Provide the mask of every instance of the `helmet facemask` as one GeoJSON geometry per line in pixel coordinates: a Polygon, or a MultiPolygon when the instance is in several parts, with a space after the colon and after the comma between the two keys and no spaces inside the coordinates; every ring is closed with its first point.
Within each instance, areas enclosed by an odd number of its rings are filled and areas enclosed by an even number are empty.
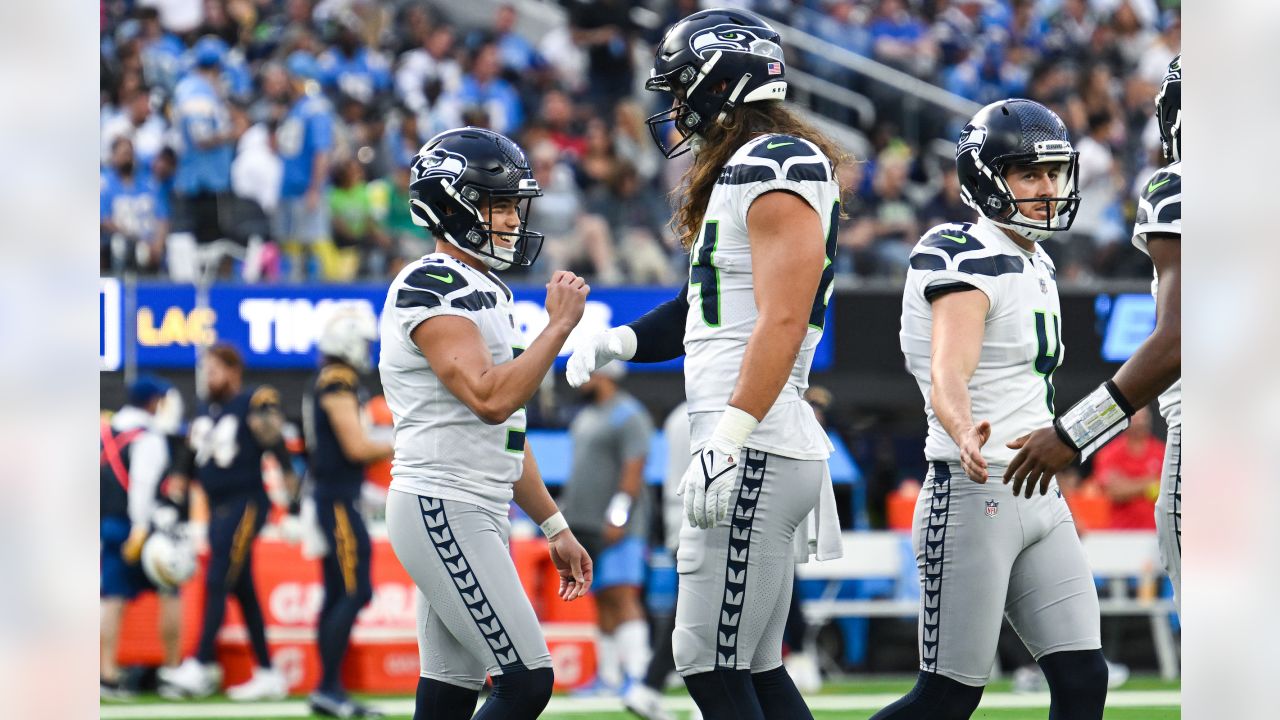
{"type": "Polygon", "coordinates": [[[532,200],[542,194],[536,180],[529,178],[519,180],[519,188],[496,190],[466,185],[460,189],[443,177],[440,183],[445,194],[451,201],[445,208],[443,217],[415,196],[410,199],[411,206],[425,215],[425,220],[415,211],[414,221],[476,258],[492,269],[502,271],[514,266],[530,266],[540,253],[544,238],[543,234],[527,230],[528,216],[532,200]],[[513,231],[493,229],[494,202],[504,198],[514,198],[519,227],[513,231]],[[510,244],[501,244],[496,240],[503,240],[510,244]]]}
{"type": "Polygon", "coordinates": [[[1069,143],[1060,141],[1037,142],[1033,153],[999,156],[990,167],[982,162],[977,149],[968,150],[973,164],[997,187],[997,192],[991,193],[981,206],[962,183],[961,192],[962,200],[998,226],[1008,229],[1033,242],[1041,242],[1049,238],[1053,233],[1068,230],[1073,223],[1080,203],[1078,184],[1078,154],[1069,143]],[[1005,177],[1006,172],[1017,166],[1057,164],[1061,167],[1053,197],[1017,198],[1005,177]],[[1041,205],[1046,208],[1045,219],[1038,220],[1023,212],[1021,208],[1041,205]]]}

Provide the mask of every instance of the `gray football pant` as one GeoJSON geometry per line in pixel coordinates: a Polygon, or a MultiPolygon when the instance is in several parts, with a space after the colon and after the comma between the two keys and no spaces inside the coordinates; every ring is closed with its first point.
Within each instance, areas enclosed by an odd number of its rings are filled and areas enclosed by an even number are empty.
{"type": "Polygon", "coordinates": [[[791,596],[795,561],[793,545],[795,530],[817,503],[825,461],[797,460],[746,448],[742,452],[731,514],[717,526],[703,531],[682,521],[677,552],[678,591],[675,628],[672,638],[675,666],[681,677],[722,668],[763,672],[781,666],[782,636],[791,596]]]}
{"type": "Polygon", "coordinates": [[[1166,444],[1166,452],[1163,465],[1159,496],[1156,502],[1156,521],[1159,544],[1163,565],[1173,584],[1175,605],[1181,613],[1181,426],[1169,429],[1166,444]]]}
{"type": "Polygon", "coordinates": [[[510,529],[508,519],[474,505],[391,490],[387,496],[387,532],[396,555],[418,587],[417,624],[422,676],[466,688],[481,689],[486,676],[527,669],[551,667],[551,658],[537,618],[525,594],[510,555],[508,543],[510,529]]]}
{"type": "Polygon", "coordinates": [[[1000,480],[1005,468],[990,466],[987,484],[972,483],[958,463],[932,462],[914,513],[913,541],[921,582],[921,609],[919,622],[920,668],[974,687],[988,683],[996,651],[1003,613],[1035,659],[1059,651],[1100,649],[1099,606],[1093,578],[1069,510],[1054,481],[1045,496],[1018,497],[1000,480]]]}

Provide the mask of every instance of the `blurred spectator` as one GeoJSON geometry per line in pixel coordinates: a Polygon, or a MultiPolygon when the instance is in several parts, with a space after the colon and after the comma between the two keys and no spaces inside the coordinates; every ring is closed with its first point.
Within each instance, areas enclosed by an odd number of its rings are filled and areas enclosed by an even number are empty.
{"type": "Polygon", "coordinates": [[[903,0],[879,0],[868,28],[871,38],[871,45],[874,57],[884,63],[914,74],[924,75],[931,71],[936,51],[932,40],[925,32],[925,27],[919,19],[911,15],[903,0]]]}
{"type": "Polygon", "coordinates": [[[876,275],[899,277],[905,276],[910,252],[919,239],[921,229],[916,209],[907,194],[911,159],[908,150],[901,146],[892,146],[879,154],[873,186],[874,194],[868,200],[867,214],[874,219],[873,249],[876,260],[876,275]]]}
{"type": "MultiPolygon", "coordinates": [[[[1127,239],[1127,229],[1121,222],[1119,204],[1123,180],[1111,149],[1116,123],[1110,111],[1105,109],[1091,114],[1088,120],[1088,132],[1075,143],[1079,156],[1079,178],[1081,201],[1078,214],[1066,241],[1075,245],[1067,255],[1070,261],[1066,264],[1088,263],[1090,257],[1098,253],[1095,265],[1105,267],[1107,257],[1116,251],[1118,242],[1127,239]]],[[[1066,277],[1072,277],[1072,272],[1065,272],[1066,277]]]]}
{"type": "Polygon", "coordinates": [[[131,141],[126,137],[117,137],[111,148],[110,165],[102,171],[100,196],[101,270],[120,270],[126,267],[149,269],[157,267],[163,254],[168,225],[168,210],[151,178],[140,174],[131,141]]]}
{"type": "Polygon", "coordinates": [[[150,93],[144,89],[136,89],[121,97],[120,112],[104,117],[101,131],[102,151],[102,160],[107,160],[111,153],[111,148],[117,138],[124,137],[132,142],[140,173],[149,173],[151,162],[164,145],[168,127],[163,117],[152,111],[150,93]]]}
{"type": "Polygon", "coordinates": [[[318,57],[323,88],[332,96],[339,94],[365,104],[370,104],[381,94],[390,90],[391,78],[388,63],[380,53],[365,46],[361,37],[363,26],[359,17],[353,11],[339,12],[332,21],[335,44],[318,57]]]}
{"type": "Polygon", "coordinates": [[[585,215],[585,199],[574,178],[573,171],[559,159],[559,154],[554,145],[547,140],[530,149],[530,160],[534,176],[544,194],[532,202],[528,227],[546,235],[543,251],[547,259],[537,264],[546,276],[556,269],[576,269],[604,282],[618,282],[622,278],[614,265],[611,235],[606,221],[598,215],[585,215]]]}
{"type": "MultiPolygon", "coordinates": [[[[171,24],[163,20],[154,8],[142,7],[137,10],[138,25],[136,31],[137,50],[143,76],[148,86],[158,86],[168,90],[173,88],[178,76],[185,47],[182,42],[174,33],[182,33],[195,28],[199,21],[198,14],[191,26],[177,29],[171,24]]],[[[199,0],[194,0],[198,10],[199,0]]]]}
{"type": "Polygon", "coordinates": [[[975,211],[961,200],[959,179],[957,173],[948,168],[942,174],[942,185],[936,194],[923,208],[920,214],[922,232],[939,224],[963,221],[976,215],[975,211]]]}
{"type": "Polygon", "coordinates": [[[586,152],[586,142],[579,124],[574,115],[574,107],[568,95],[561,90],[551,90],[544,95],[539,116],[542,128],[548,133],[548,137],[560,151],[574,158],[581,158],[586,152]]]}
{"type": "MultiPolygon", "coordinates": [[[[623,266],[625,281],[632,284],[671,284],[675,276],[668,262],[666,248],[674,245],[674,239],[664,242],[665,231],[671,212],[663,199],[643,186],[635,167],[627,159],[616,162],[607,186],[595,192],[589,209],[602,219],[613,240],[608,244],[615,248],[625,248],[625,252],[619,253],[618,264],[623,266]]],[[[616,280],[607,274],[602,274],[601,281],[608,282],[616,280]]]]}
{"type": "Polygon", "coordinates": [[[602,115],[615,103],[631,93],[634,83],[631,50],[634,28],[630,15],[631,3],[626,0],[563,0],[567,10],[573,44],[586,50],[587,60],[587,99],[602,115]]]}
{"type": "Polygon", "coordinates": [[[362,166],[354,157],[340,163],[335,169],[333,186],[329,191],[329,208],[332,218],[333,258],[326,263],[330,269],[326,274],[326,279],[340,281],[354,281],[363,261],[370,266],[374,275],[385,274],[386,262],[385,251],[391,247],[375,209],[362,166]]]}
{"type": "Polygon", "coordinates": [[[1151,434],[1151,414],[1148,408],[1142,408],[1132,417],[1130,427],[1119,437],[1098,451],[1092,460],[1093,470],[1090,481],[1098,486],[1111,502],[1111,529],[1155,529],[1154,500],[1159,491],[1160,476],[1164,453],[1164,443],[1151,434]]]}
{"type": "Polygon", "coordinates": [[[595,561],[595,578],[592,588],[598,611],[597,657],[599,683],[615,692],[645,676],[650,657],[649,634],[642,598],[650,512],[649,494],[645,488],[644,470],[654,426],[644,407],[618,384],[625,373],[625,364],[615,360],[596,371],[579,390],[586,403],[569,428],[573,452],[571,472],[560,501],[564,517],[595,561]]]}
{"type": "Polygon", "coordinates": [[[1162,81],[1169,65],[1175,55],[1181,51],[1181,31],[1180,13],[1175,10],[1166,10],[1161,13],[1158,25],[1160,32],[1153,43],[1146,48],[1139,61],[1135,75],[1154,88],[1158,88],[1162,81]]]}
{"type": "Polygon", "coordinates": [[[1049,34],[1046,38],[1046,50],[1058,57],[1073,59],[1078,61],[1084,58],[1084,49],[1087,48],[1097,28],[1096,16],[1090,11],[1087,0],[1061,0],[1060,7],[1050,20],[1049,34]]]}
{"type": "Polygon", "coordinates": [[[492,35],[499,51],[500,63],[503,69],[516,73],[523,73],[542,63],[532,44],[514,30],[518,13],[512,4],[502,4],[495,13],[492,28],[492,35]]]}
{"type": "Polygon", "coordinates": [[[614,107],[613,146],[618,157],[631,164],[639,178],[641,183],[647,186],[655,179],[664,160],[653,142],[645,121],[646,116],[634,100],[623,100],[614,107]]]}
{"type": "Polygon", "coordinates": [[[226,220],[221,207],[230,188],[231,165],[234,153],[234,133],[227,103],[219,91],[221,70],[225,55],[225,44],[215,37],[209,36],[199,40],[193,50],[194,70],[177,85],[174,94],[174,105],[179,141],[175,191],[181,202],[182,216],[178,229],[191,233],[197,243],[206,244],[226,237],[226,220]]]}
{"type": "MultiPolygon", "coordinates": [[[[409,203],[408,187],[410,170],[408,166],[397,166],[388,179],[370,183],[370,196],[375,216],[384,229],[388,239],[390,256],[386,272],[387,276],[394,276],[405,264],[434,251],[434,241],[423,228],[414,223],[409,203]]],[[[542,231],[542,226],[530,224],[534,230],[542,231]]],[[[546,198],[540,198],[534,203],[535,207],[546,198]]]]}
{"type": "Polygon", "coordinates": [[[865,162],[849,158],[837,168],[837,175],[841,188],[842,210],[845,217],[839,221],[835,267],[838,274],[856,274],[864,275],[874,268],[875,262],[869,254],[875,231],[875,222],[868,210],[869,205],[862,190],[865,162]]]}
{"type": "Polygon", "coordinates": [[[452,95],[457,92],[462,80],[462,68],[453,56],[455,33],[451,27],[443,25],[435,28],[426,36],[423,46],[407,52],[402,56],[395,74],[396,92],[407,107],[415,112],[427,112],[436,101],[428,97],[427,86],[433,84],[435,89],[432,95],[438,97],[442,94],[452,95]]]}
{"type": "Polygon", "coordinates": [[[314,254],[319,264],[318,275],[325,279],[342,276],[342,269],[325,262],[338,260],[329,237],[329,210],[325,195],[329,172],[330,154],[333,147],[333,116],[329,103],[318,91],[319,68],[314,58],[303,51],[296,51],[287,58],[286,66],[289,76],[288,92],[292,105],[275,135],[276,148],[283,162],[280,202],[275,218],[275,234],[292,260],[291,279],[299,280],[310,274],[304,260],[304,249],[314,254]]]}
{"type": "Polygon", "coordinates": [[[458,103],[464,107],[482,109],[488,121],[483,126],[503,134],[516,134],[524,121],[524,113],[518,93],[506,80],[499,76],[500,70],[498,46],[492,42],[485,42],[473,51],[468,70],[463,76],[455,98],[458,103]]]}
{"type": "Polygon", "coordinates": [[[146,8],[154,8],[158,24],[163,26],[165,30],[179,34],[186,33],[196,29],[200,24],[203,18],[204,4],[203,0],[138,0],[137,5],[146,8]]]}

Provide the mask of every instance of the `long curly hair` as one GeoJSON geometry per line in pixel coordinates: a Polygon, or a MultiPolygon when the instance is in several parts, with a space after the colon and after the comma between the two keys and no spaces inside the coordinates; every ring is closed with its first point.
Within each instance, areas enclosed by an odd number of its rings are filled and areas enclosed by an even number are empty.
{"type": "Polygon", "coordinates": [[[672,219],[672,228],[686,251],[690,249],[701,229],[712,190],[723,168],[735,151],[755,136],[766,133],[791,135],[814,143],[830,161],[833,171],[847,159],[847,154],[832,140],[819,130],[792,112],[780,100],[773,100],[738,105],[723,122],[716,123],[705,131],[703,144],[678,186],[672,190],[670,196],[676,209],[672,219]]]}

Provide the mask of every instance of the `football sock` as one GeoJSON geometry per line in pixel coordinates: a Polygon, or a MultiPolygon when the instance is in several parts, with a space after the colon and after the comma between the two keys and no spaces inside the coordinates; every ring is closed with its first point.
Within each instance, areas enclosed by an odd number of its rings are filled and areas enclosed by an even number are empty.
{"type": "Polygon", "coordinates": [[[1103,716],[1108,680],[1108,668],[1101,650],[1058,651],[1044,656],[1038,661],[1050,688],[1051,700],[1049,720],[1100,720],[1103,716]]]}
{"type": "Polygon", "coordinates": [[[688,675],[683,678],[689,691],[705,720],[766,720],[764,712],[757,698],[749,670],[716,669],[712,671],[688,675]]]}
{"type": "MultiPolygon", "coordinates": [[[[330,611],[321,618],[318,629],[318,643],[322,669],[320,689],[330,692],[342,692],[341,667],[349,646],[351,632],[358,614],[371,598],[372,590],[364,581],[357,583],[357,590],[355,594],[348,595],[341,589],[336,590],[342,594],[337,597],[330,611]]],[[[335,588],[327,588],[326,593],[335,592],[335,588]]]]}
{"type": "Polygon", "coordinates": [[[672,632],[674,624],[674,615],[661,615],[653,617],[654,627],[654,639],[655,643],[650,663],[644,681],[646,685],[661,692],[665,686],[667,677],[675,668],[672,650],[672,632]]]}
{"type": "Polygon", "coordinates": [[[934,673],[921,671],[918,676],[917,683],[907,695],[872,716],[871,720],[967,720],[977,708],[984,690],[983,686],[973,687],[934,673]]]}
{"type": "Polygon", "coordinates": [[[772,670],[751,674],[751,680],[758,700],[766,720],[813,720],[813,717],[797,688],[784,667],[780,666],[772,670]]]}
{"type": "Polygon", "coordinates": [[[616,634],[606,634],[601,630],[596,640],[598,666],[597,676],[600,683],[607,686],[616,688],[621,686],[623,678],[618,642],[616,634]]]}
{"type": "Polygon", "coordinates": [[[644,620],[637,619],[624,622],[618,626],[614,634],[617,651],[619,653],[622,669],[627,679],[639,679],[645,676],[650,658],[649,631],[648,626],[644,620]]]}
{"type": "Polygon", "coordinates": [[[479,691],[420,676],[418,683],[413,720],[471,720],[479,695],[479,691]]]}
{"type": "Polygon", "coordinates": [[[493,677],[493,692],[472,720],[536,720],[545,708],[552,694],[554,676],[551,668],[536,669],[508,672],[493,677]]]}

